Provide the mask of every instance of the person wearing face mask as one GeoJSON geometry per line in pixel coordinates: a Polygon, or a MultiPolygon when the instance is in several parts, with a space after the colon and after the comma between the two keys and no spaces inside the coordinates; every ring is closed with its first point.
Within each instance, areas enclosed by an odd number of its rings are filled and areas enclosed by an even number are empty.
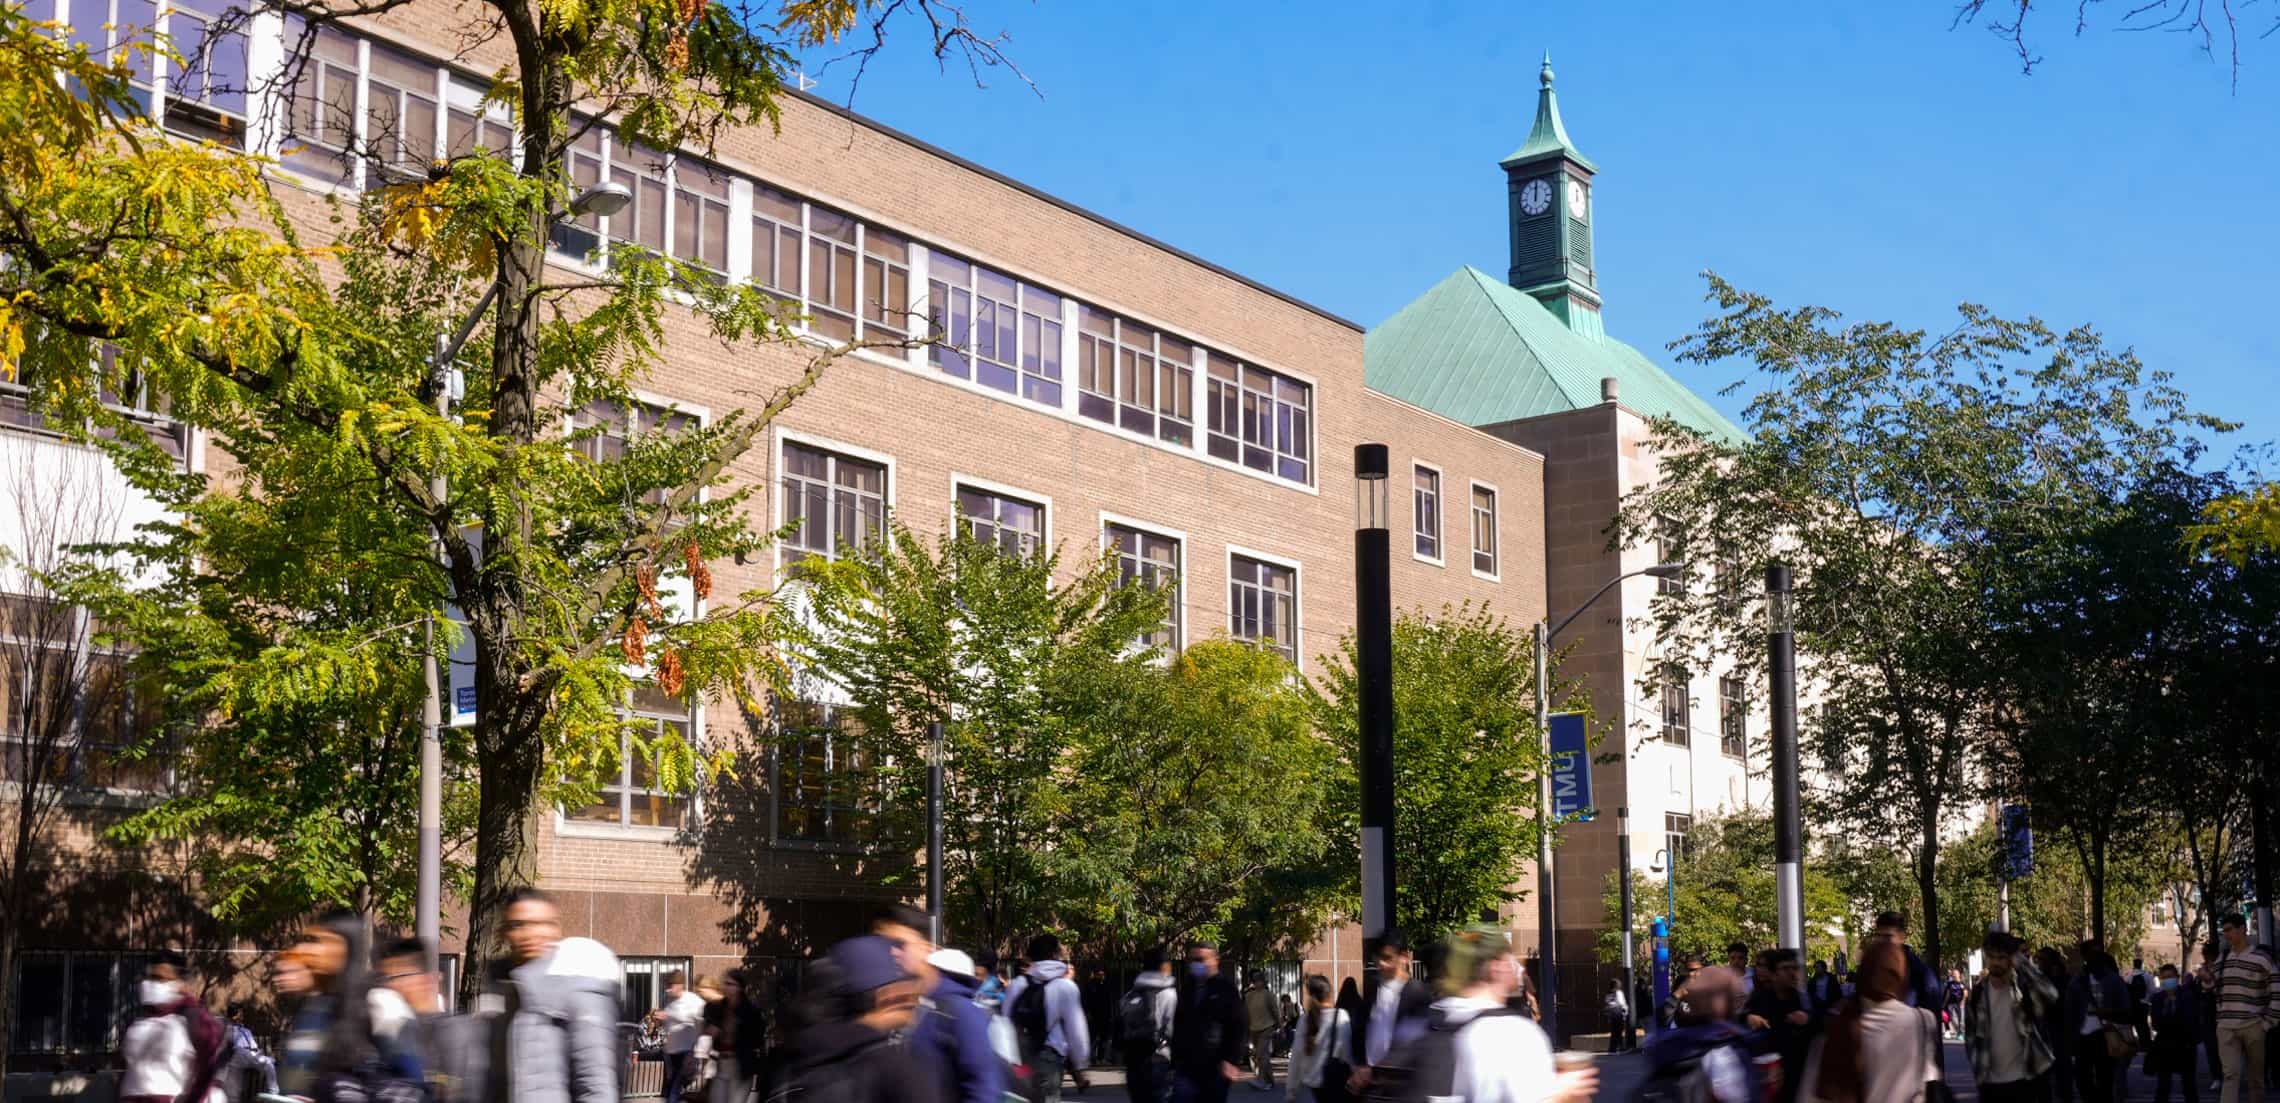
{"type": "Polygon", "coordinates": [[[2149,1004],[2152,1043],[2147,1055],[2148,1072],[2157,1077],[2155,1103],[2169,1103],[2171,1079],[2182,1080],[2184,1103],[2198,1103],[2196,1056],[2202,1033],[2203,1011],[2199,994],[2194,988],[2183,985],[2176,965],[2163,965],[2159,971],[2157,984],[2149,1004]]]}
{"type": "Polygon", "coordinates": [[[1214,945],[1201,943],[1190,946],[1186,958],[1186,980],[1175,1008],[1172,1043],[1173,1099],[1176,1103],[1226,1103],[1230,1085],[1243,1075],[1238,1065],[1246,1053],[1248,1021],[1241,996],[1231,982],[1220,973],[1218,952],[1214,945]]]}
{"type": "Polygon", "coordinates": [[[185,961],[173,952],[162,952],[152,961],[138,987],[139,1015],[121,1038],[121,1053],[127,1067],[118,1088],[120,1103],[224,1103],[226,1093],[218,1078],[229,1061],[227,1034],[219,1020],[193,995],[185,994],[182,983],[185,961]]]}

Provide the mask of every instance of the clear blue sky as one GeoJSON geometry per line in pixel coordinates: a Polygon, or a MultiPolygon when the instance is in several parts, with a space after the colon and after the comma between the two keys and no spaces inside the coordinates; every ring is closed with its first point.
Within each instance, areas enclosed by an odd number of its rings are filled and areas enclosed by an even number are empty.
{"type": "MultiPolygon", "coordinates": [[[[2237,93],[2228,67],[2170,33],[2071,33],[2071,9],[2046,17],[2043,66],[2023,77],[2010,47],[1977,27],[1950,28],[1946,0],[1866,4],[1451,1],[1187,4],[971,0],[976,26],[1011,30],[1009,47],[1043,95],[999,71],[977,89],[960,65],[939,73],[910,24],[855,91],[857,111],[1369,326],[1462,264],[1505,271],[1505,186],[1495,162],[1523,141],[1533,113],[1540,56],[1550,50],[1569,135],[1596,164],[1597,249],[1608,330],[1655,354],[1706,315],[1699,272],[1709,268],[1785,303],[1818,302],[1857,316],[1938,328],[1964,299],[2065,326],[2089,321],[2176,377],[2200,408],[2246,423],[2229,444],[2280,436],[2280,121],[2280,52],[2250,41],[2237,93]]],[[[844,100],[852,66],[823,69],[818,93],[844,100]]],[[[1708,395],[1731,378],[1684,365],[1679,377],[1708,395]]],[[[1733,413],[1742,397],[1712,398],[1733,413]]]]}

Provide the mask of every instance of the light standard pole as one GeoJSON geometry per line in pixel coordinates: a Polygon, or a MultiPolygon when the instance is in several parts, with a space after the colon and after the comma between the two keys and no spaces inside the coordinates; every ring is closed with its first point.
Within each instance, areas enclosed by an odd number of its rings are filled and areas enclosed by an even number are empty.
{"type": "Polygon", "coordinates": [[[1769,634],[1769,676],[1771,700],[1776,862],[1777,921],[1779,945],[1786,949],[1804,950],[1804,897],[1802,883],[1802,832],[1796,712],[1795,652],[1793,614],[1793,576],[1789,567],[1775,563],[1766,569],[1766,593],[1769,634]]]}
{"type": "Polygon", "coordinates": [[[930,742],[927,781],[928,832],[927,847],[927,898],[930,928],[929,939],[933,945],[941,946],[944,899],[943,840],[944,752],[944,724],[937,720],[928,725],[930,742]]]}
{"type": "MultiPolygon", "coordinates": [[[[420,753],[415,904],[415,933],[425,946],[426,970],[435,971],[440,953],[442,761],[442,679],[436,656],[436,619],[431,613],[423,624],[423,667],[424,697],[420,753]]],[[[438,333],[436,347],[426,366],[438,417],[449,417],[451,364],[497,298],[498,284],[495,279],[453,334],[438,333]]],[[[607,217],[622,211],[631,201],[631,191],[622,183],[606,182],[587,189],[575,197],[556,221],[592,214],[607,217]]],[[[446,497],[447,487],[444,473],[440,469],[429,478],[430,497],[439,502],[446,497]]],[[[441,559],[440,539],[431,535],[430,551],[441,559]]]]}
{"type": "Polygon", "coordinates": [[[1393,836],[1395,824],[1391,631],[1389,450],[1383,443],[1362,443],[1355,448],[1356,508],[1355,558],[1357,606],[1356,643],[1361,811],[1362,913],[1366,970],[1373,993],[1376,982],[1376,948],[1394,922],[1396,894],[1393,836]]]}
{"type": "MultiPolygon", "coordinates": [[[[1555,1046],[1562,1043],[1558,1020],[1556,911],[1552,819],[1548,660],[1551,640],[1611,590],[1627,579],[1643,575],[1662,579],[1677,578],[1683,574],[1684,563],[1668,562],[1617,575],[1555,625],[1539,620],[1534,630],[1535,701],[1541,766],[1538,773],[1537,821],[1539,825],[1538,882],[1539,959],[1542,975],[1539,980],[1544,1030],[1555,1046]]],[[[1588,762],[1579,762],[1578,769],[1589,769],[1588,762]]]]}
{"type": "MultiPolygon", "coordinates": [[[[1620,908],[1623,996],[1626,1003],[1635,999],[1635,961],[1631,848],[1627,806],[1619,806],[1617,810],[1618,838],[1618,868],[1620,888],[1620,908]]],[[[1630,1020],[1625,1026],[1626,1032],[1636,1023],[1640,1010],[1634,1006],[1630,1020]]],[[[1627,1049],[1632,1038],[1627,1036],[1623,1041],[1627,1049]]]]}

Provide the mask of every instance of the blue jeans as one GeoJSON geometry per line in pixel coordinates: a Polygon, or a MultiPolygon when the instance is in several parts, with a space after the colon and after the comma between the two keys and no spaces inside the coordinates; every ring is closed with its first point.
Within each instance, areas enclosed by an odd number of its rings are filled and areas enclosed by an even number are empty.
{"type": "Polygon", "coordinates": [[[1031,1084],[1028,1096],[1030,1103],[1060,1103],[1066,1058],[1062,1053],[1049,1047],[1039,1049],[1030,1062],[1031,1084]]]}

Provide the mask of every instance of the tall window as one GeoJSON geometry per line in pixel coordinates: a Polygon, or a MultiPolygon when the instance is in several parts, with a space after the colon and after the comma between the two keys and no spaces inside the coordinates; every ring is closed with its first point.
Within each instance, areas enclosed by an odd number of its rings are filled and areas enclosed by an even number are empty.
{"type": "MultiPolygon", "coordinates": [[[[607,463],[622,460],[634,442],[650,432],[678,433],[694,426],[697,422],[693,415],[663,406],[643,402],[596,399],[571,416],[571,437],[575,450],[592,462],[607,463]]],[[[628,488],[637,500],[649,504],[660,504],[670,495],[672,488],[663,487],[628,488]]]]}
{"type": "Polygon", "coordinates": [[[729,215],[729,176],[724,170],[687,156],[676,156],[671,167],[672,229],[671,255],[694,263],[724,278],[728,269],[729,215]]]}
{"type": "Polygon", "coordinates": [[[859,223],[850,216],[810,204],[808,213],[807,260],[807,298],[811,325],[816,332],[836,340],[846,341],[854,338],[859,295],[857,284],[859,223]]]}
{"type": "Polygon", "coordinates": [[[1730,608],[1736,606],[1744,599],[1745,581],[1739,556],[1730,545],[1720,541],[1713,562],[1713,583],[1720,603],[1730,608]]]}
{"type": "Polygon", "coordinates": [[[931,362],[946,374],[1057,407],[1062,400],[1062,300],[1057,294],[936,250],[929,257],[929,322],[940,341],[930,349],[931,362]]]}
{"type": "Polygon", "coordinates": [[[369,45],[364,148],[369,159],[366,177],[367,187],[423,179],[430,164],[437,159],[437,140],[441,116],[437,66],[375,43],[369,45]]]}
{"type": "Polygon", "coordinates": [[[1690,745],[1690,704],[1687,673],[1675,664],[1665,664],[1661,670],[1662,738],[1664,742],[1681,746],[1690,745]]]}
{"type": "Polygon", "coordinates": [[[882,804],[861,747],[862,728],[852,715],[833,706],[794,699],[779,699],[777,711],[781,732],[774,754],[775,839],[821,844],[856,845],[869,841],[873,822],[882,804]]]}
{"type": "MultiPolygon", "coordinates": [[[[1658,564],[1676,562],[1680,549],[1677,524],[1669,518],[1658,516],[1655,520],[1655,550],[1658,564]]],[[[1683,579],[1675,577],[1657,579],[1658,593],[1669,594],[1681,593],[1683,587],[1683,579]]]]}
{"type": "Polygon", "coordinates": [[[1169,650],[1178,647],[1182,620],[1182,604],[1179,577],[1180,545],[1176,539],[1132,527],[1111,523],[1106,526],[1108,540],[1117,555],[1120,585],[1139,584],[1163,593],[1167,602],[1167,618],[1162,627],[1142,638],[1145,644],[1169,650]]]}
{"type": "Polygon", "coordinates": [[[997,545],[1004,552],[1017,555],[1033,555],[1043,546],[1045,535],[1045,507],[1041,504],[1007,495],[960,485],[955,492],[961,528],[972,538],[997,545]]]}
{"type": "Polygon", "coordinates": [[[1230,560],[1231,636],[1253,641],[1297,663],[1297,614],[1296,571],[1291,568],[1234,554],[1230,560]]]}
{"type": "Polygon", "coordinates": [[[1733,677],[1720,677],[1719,682],[1721,751],[1727,756],[1747,760],[1746,723],[1748,708],[1746,685],[1742,679],[1733,677]]]}
{"type": "Polygon", "coordinates": [[[1435,560],[1441,559],[1441,477],[1439,472],[1418,464],[1413,470],[1413,507],[1416,555],[1435,560]]]}
{"type": "Polygon", "coordinates": [[[45,784],[88,790],[159,792],[171,781],[171,746],[166,740],[160,711],[140,698],[129,676],[129,656],[97,642],[99,628],[84,609],[37,596],[0,595],[0,782],[18,783],[40,778],[45,784]]]}
{"type": "MultiPolygon", "coordinates": [[[[685,825],[690,803],[687,791],[665,789],[659,773],[659,753],[638,754],[630,732],[621,734],[617,751],[600,762],[596,771],[597,794],[592,804],[564,811],[569,819],[618,825],[677,828],[685,825]]],[[[686,741],[693,740],[692,711],[688,703],[647,685],[635,688],[623,713],[631,726],[643,729],[651,739],[675,735],[686,741]]]]}
{"type": "MultiPolygon", "coordinates": [[[[126,57],[133,101],[145,113],[171,131],[187,137],[241,148],[245,140],[249,77],[247,41],[242,30],[222,35],[215,25],[232,6],[244,6],[240,0],[174,0],[162,20],[153,0],[70,0],[67,14],[72,42],[86,46],[97,61],[108,61],[132,42],[149,48],[164,38],[175,57],[162,57],[154,50],[137,50],[126,57]]],[[[48,3],[32,4],[32,18],[45,19],[56,12],[48,3]]]]}
{"type": "Polygon", "coordinates": [[[1079,308],[1078,410],[1081,415],[1180,445],[1192,443],[1193,346],[1179,338],[1082,304],[1079,308]]]}
{"type": "Polygon", "coordinates": [[[800,200],[763,184],[755,184],[753,191],[752,210],[751,279],[780,296],[796,301],[800,297],[803,207],[800,200]]]}
{"type": "Polygon", "coordinates": [[[911,243],[901,235],[873,226],[866,226],[864,232],[862,284],[864,327],[867,336],[905,337],[912,328],[909,259],[911,243]]]}
{"type": "Polygon", "coordinates": [[[791,441],[784,444],[782,475],[782,524],[796,526],[782,542],[782,563],[788,568],[808,558],[835,559],[844,553],[861,553],[871,548],[884,533],[886,506],[886,466],[791,441]]]}
{"type": "Polygon", "coordinates": [[[1208,442],[1210,455],[1301,483],[1311,482],[1312,413],[1310,385],[1265,369],[1213,354],[1209,357],[1208,442]]]}
{"type": "Polygon", "coordinates": [[[1471,524],[1473,569],[1482,574],[1494,576],[1498,573],[1497,544],[1497,503],[1495,490],[1476,484],[1471,489],[1471,524]]]}
{"type": "MultiPolygon", "coordinates": [[[[283,163],[306,175],[329,182],[344,182],[355,169],[349,152],[357,143],[359,121],[356,110],[361,73],[358,41],[329,26],[317,28],[313,39],[307,41],[297,80],[291,90],[283,152],[283,163]]],[[[289,49],[296,37],[289,35],[289,49]]]]}
{"type": "Polygon", "coordinates": [[[1691,815],[1666,813],[1664,818],[1667,856],[1670,863],[1668,870],[1674,872],[1677,865],[1686,860],[1690,855],[1687,839],[1691,824],[1691,815]]]}

